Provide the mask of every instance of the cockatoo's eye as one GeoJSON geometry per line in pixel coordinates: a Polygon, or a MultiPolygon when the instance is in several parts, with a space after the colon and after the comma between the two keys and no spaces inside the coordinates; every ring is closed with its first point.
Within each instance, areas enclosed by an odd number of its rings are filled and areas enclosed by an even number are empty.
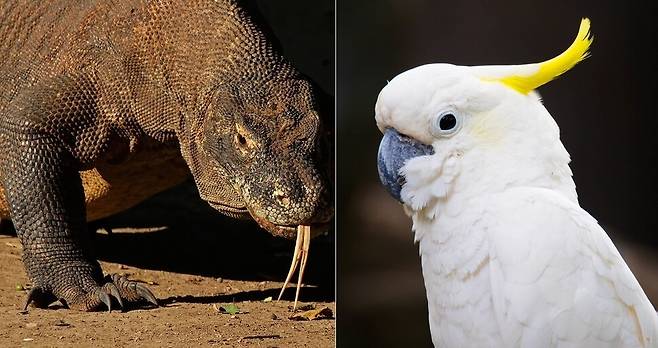
{"type": "Polygon", "coordinates": [[[431,121],[430,130],[431,134],[437,137],[443,137],[450,136],[458,131],[461,127],[461,116],[453,111],[447,111],[440,114],[431,121]]]}

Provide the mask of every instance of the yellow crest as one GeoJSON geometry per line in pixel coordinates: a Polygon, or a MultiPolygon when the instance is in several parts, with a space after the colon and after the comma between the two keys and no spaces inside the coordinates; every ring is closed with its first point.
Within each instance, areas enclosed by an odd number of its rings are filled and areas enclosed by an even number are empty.
{"type": "Polygon", "coordinates": [[[556,57],[541,63],[533,64],[538,67],[534,72],[527,75],[514,75],[497,78],[496,80],[524,94],[527,94],[540,86],[554,79],[570,69],[578,63],[589,56],[588,50],[593,40],[590,31],[590,20],[584,17],[581,21],[579,31],[573,43],[562,53],[556,57]]]}

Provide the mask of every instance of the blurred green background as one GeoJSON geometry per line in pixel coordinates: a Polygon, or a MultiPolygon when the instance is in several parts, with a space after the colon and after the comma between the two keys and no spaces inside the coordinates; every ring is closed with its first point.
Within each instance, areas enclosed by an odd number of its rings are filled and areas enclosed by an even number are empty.
{"type": "Polygon", "coordinates": [[[467,65],[535,63],[553,57],[567,47],[575,36],[581,17],[590,17],[595,38],[591,57],[560,78],[539,89],[544,103],[561,128],[562,140],[570,154],[581,205],[595,217],[612,237],[654,304],[658,303],[657,250],[658,240],[656,151],[658,147],[656,98],[657,26],[654,22],[656,6],[647,1],[468,1],[337,1],[337,58],[338,280],[338,345],[342,347],[431,346],[425,296],[417,247],[413,242],[410,221],[396,202],[380,187],[376,167],[376,154],[381,135],[374,122],[374,106],[379,90],[398,73],[422,64],[440,62],[467,65]]]}

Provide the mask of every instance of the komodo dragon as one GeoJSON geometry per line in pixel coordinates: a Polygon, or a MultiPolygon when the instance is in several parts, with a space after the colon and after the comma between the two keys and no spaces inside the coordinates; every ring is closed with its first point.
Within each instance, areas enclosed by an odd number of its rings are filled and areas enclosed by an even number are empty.
{"type": "Polygon", "coordinates": [[[235,217],[250,216],[273,235],[294,237],[296,225],[324,225],[333,215],[331,195],[320,149],[321,124],[312,86],[275,49],[240,4],[230,0],[165,1],[130,0],[120,1],[24,1],[3,1],[0,5],[0,190],[0,218],[11,218],[23,246],[23,261],[33,285],[26,301],[42,308],[57,300],[72,309],[93,310],[119,303],[147,300],[157,305],[154,295],[144,286],[117,275],[104,275],[90,247],[87,221],[114,214],[184,180],[191,172],[201,197],[219,212],[235,217]]]}

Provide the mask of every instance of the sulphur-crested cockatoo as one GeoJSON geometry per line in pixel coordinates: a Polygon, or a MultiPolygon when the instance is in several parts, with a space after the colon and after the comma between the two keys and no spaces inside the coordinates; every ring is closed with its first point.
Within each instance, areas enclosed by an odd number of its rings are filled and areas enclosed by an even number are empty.
{"type": "Polygon", "coordinates": [[[412,219],[415,238],[419,245],[429,310],[429,322],[434,346],[442,347],[658,347],[658,316],[636,279],[607,235],[594,218],[579,206],[569,163],[570,157],[560,140],[558,127],[534,90],[570,69],[587,56],[591,41],[589,20],[584,19],[574,43],[565,52],[550,60],[536,64],[501,66],[458,66],[446,64],[430,64],[414,68],[397,76],[382,89],[376,104],[376,123],[384,135],[379,148],[378,165],[381,181],[393,196],[402,202],[412,219]]]}

